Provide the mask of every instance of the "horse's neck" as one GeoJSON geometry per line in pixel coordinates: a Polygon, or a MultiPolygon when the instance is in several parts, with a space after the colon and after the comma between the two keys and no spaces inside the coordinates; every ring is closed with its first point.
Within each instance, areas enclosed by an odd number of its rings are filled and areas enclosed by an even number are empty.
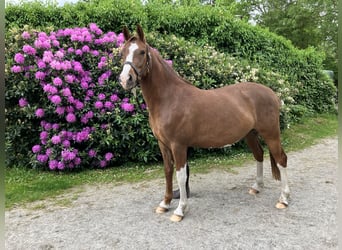
{"type": "Polygon", "coordinates": [[[156,110],[164,104],[169,101],[170,97],[176,93],[178,88],[176,86],[180,84],[187,84],[181,82],[185,80],[183,80],[172,70],[165,67],[169,67],[161,61],[163,60],[155,51],[151,52],[152,60],[152,65],[149,73],[147,77],[141,81],[141,87],[144,99],[150,111],[156,110]]]}

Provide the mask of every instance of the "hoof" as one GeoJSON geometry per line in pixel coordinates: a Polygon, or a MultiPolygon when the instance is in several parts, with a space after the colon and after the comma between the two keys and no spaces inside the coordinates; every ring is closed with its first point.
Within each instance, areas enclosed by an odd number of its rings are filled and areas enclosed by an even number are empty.
{"type": "Polygon", "coordinates": [[[274,206],[278,209],[284,209],[288,207],[288,205],[282,202],[277,202],[276,206],[274,206]]]}
{"type": "Polygon", "coordinates": [[[168,211],[168,210],[169,209],[165,208],[158,206],[155,211],[156,213],[161,214],[162,214],[168,211]]]}
{"type": "Polygon", "coordinates": [[[183,216],[178,216],[180,215],[173,214],[170,218],[171,221],[174,222],[180,222],[183,218],[183,216]]]}
{"type": "Polygon", "coordinates": [[[259,192],[259,191],[253,188],[250,188],[249,190],[249,194],[254,195],[258,194],[259,192]]]}

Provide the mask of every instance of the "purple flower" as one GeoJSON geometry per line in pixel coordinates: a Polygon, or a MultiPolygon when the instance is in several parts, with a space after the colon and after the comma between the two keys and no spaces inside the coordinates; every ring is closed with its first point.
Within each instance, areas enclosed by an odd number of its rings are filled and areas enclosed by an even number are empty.
{"type": "Polygon", "coordinates": [[[61,86],[63,82],[62,81],[59,77],[57,77],[53,79],[53,81],[54,85],[59,86],[61,86]]]}
{"type": "Polygon", "coordinates": [[[99,101],[100,100],[104,100],[106,97],[104,93],[100,93],[98,96],[99,101]]]}
{"type": "Polygon", "coordinates": [[[124,42],[125,41],[123,33],[120,33],[116,38],[116,43],[117,47],[120,47],[124,42]]]}
{"type": "Polygon", "coordinates": [[[19,106],[22,108],[28,105],[28,100],[27,102],[26,98],[20,98],[19,101],[19,106]]]}
{"type": "Polygon", "coordinates": [[[115,94],[114,94],[110,96],[110,100],[113,102],[115,102],[119,100],[119,97],[115,94]]]}
{"type": "Polygon", "coordinates": [[[42,163],[44,163],[48,161],[48,155],[42,154],[38,154],[37,156],[37,160],[42,163]]]}
{"type": "Polygon", "coordinates": [[[55,145],[60,143],[61,141],[61,140],[60,136],[56,135],[55,135],[51,138],[51,142],[55,145]]]}
{"type": "Polygon", "coordinates": [[[100,101],[96,101],[95,104],[95,108],[98,109],[102,109],[103,107],[103,103],[100,101]]]}
{"type": "Polygon", "coordinates": [[[86,141],[89,137],[89,133],[86,131],[81,131],[83,132],[78,132],[76,135],[76,141],[79,142],[86,141]]]}
{"type": "Polygon", "coordinates": [[[57,165],[57,167],[59,170],[63,170],[65,167],[64,163],[60,161],[59,161],[57,165]]]}
{"type": "Polygon", "coordinates": [[[133,112],[134,110],[134,105],[130,103],[122,103],[121,106],[122,109],[127,112],[133,112]]]}
{"type": "Polygon", "coordinates": [[[93,111],[89,111],[84,115],[89,119],[93,118],[94,114],[93,111]]]}
{"type": "Polygon", "coordinates": [[[90,51],[90,50],[89,46],[85,45],[82,47],[82,51],[85,52],[85,53],[90,51]]]}
{"type": "Polygon", "coordinates": [[[45,113],[43,109],[42,108],[38,108],[35,113],[35,115],[39,118],[40,118],[44,117],[45,113]]]}
{"type": "Polygon", "coordinates": [[[24,31],[21,36],[22,38],[27,40],[28,39],[31,37],[30,33],[26,31],[24,31]]]}
{"type": "Polygon", "coordinates": [[[73,83],[75,79],[75,76],[70,74],[69,74],[65,76],[65,81],[69,83],[73,83]]]}
{"type": "Polygon", "coordinates": [[[32,148],[32,152],[35,153],[37,153],[41,151],[41,146],[39,145],[34,145],[32,148]]]}
{"type": "Polygon", "coordinates": [[[43,86],[44,93],[45,92],[52,94],[52,95],[57,93],[58,91],[56,87],[49,84],[47,84],[43,86]]]}
{"type": "Polygon", "coordinates": [[[171,67],[172,67],[172,62],[173,64],[172,60],[165,60],[166,63],[171,67]]]}
{"type": "Polygon", "coordinates": [[[104,105],[104,107],[110,110],[113,108],[113,104],[109,101],[106,101],[104,105]]]}
{"type": "Polygon", "coordinates": [[[76,157],[74,160],[74,164],[76,165],[80,165],[81,162],[81,158],[80,157],[76,157]]]}
{"type": "Polygon", "coordinates": [[[62,91],[62,95],[68,97],[72,95],[71,90],[68,88],[63,88],[62,91]]]}
{"type": "Polygon", "coordinates": [[[50,160],[49,162],[49,166],[50,170],[55,170],[56,169],[58,165],[58,161],[56,160],[50,160]]]}
{"type": "Polygon", "coordinates": [[[51,102],[57,105],[61,103],[61,101],[62,101],[60,96],[58,95],[53,95],[50,100],[51,100],[51,102]]]}
{"type": "Polygon", "coordinates": [[[68,161],[75,160],[73,159],[77,156],[76,155],[74,152],[67,150],[63,150],[61,153],[61,155],[63,159],[63,160],[68,161]]]}
{"type": "Polygon", "coordinates": [[[52,123],[52,129],[54,130],[58,130],[60,126],[59,125],[58,123],[54,123],[53,125],[52,123]]]}
{"type": "Polygon", "coordinates": [[[55,112],[59,115],[63,115],[65,111],[65,107],[60,107],[60,106],[56,108],[55,112]]]}
{"type": "Polygon", "coordinates": [[[78,100],[75,100],[74,104],[76,109],[79,110],[83,109],[84,107],[84,103],[78,100]]]}
{"type": "Polygon", "coordinates": [[[93,50],[92,49],[91,54],[95,56],[99,56],[99,52],[97,50],[93,50]]]}
{"type": "Polygon", "coordinates": [[[88,152],[89,157],[93,158],[94,157],[96,156],[96,151],[94,149],[90,149],[88,152]]]}
{"type": "Polygon", "coordinates": [[[105,160],[101,160],[100,163],[100,165],[103,169],[107,164],[107,162],[105,160]]]}
{"type": "Polygon", "coordinates": [[[50,123],[44,122],[46,123],[41,123],[42,126],[43,124],[44,129],[48,131],[49,130],[50,130],[52,126],[51,127],[51,123],[50,123]]]}
{"type": "Polygon", "coordinates": [[[55,56],[61,59],[64,57],[64,53],[61,51],[57,51],[55,54],[55,56]]]}
{"type": "Polygon", "coordinates": [[[110,152],[109,152],[105,154],[105,157],[106,161],[110,161],[113,157],[113,154],[110,152]]]}
{"type": "Polygon", "coordinates": [[[46,63],[42,60],[39,60],[37,63],[38,68],[41,69],[45,68],[46,67],[46,63]]]}
{"type": "Polygon", "coordinates": [[[76,120],[76,115],[75,117],[74,113],[68,113],[66,117],[66,121],[69,123],[74,123],[76,120]]]}
{"type": "Polygon", "coordinates": [[[80,83],[82,89],[88,89],[88,85],[89,86],[87,82],[85,81],[81,81],[81,85],[80,83]]]}
{"type": "Polygon", "coordinates": [[[43,130],[40,134],[40,139],[42,140],[46,140],[48,137],[48,132],[44,131],[43,130]]]}
{"type": "Polygon", "coordinates": [[[25,58],[23,54],[19,53],[15,54],[15,55],[14,59],[16,63],[23,64],[25,60],[25,58]]]}
{"type": "Polygon", "coordinates": [[[43,62],[48,63],[52,62],[53,54],[51,51],[44,51],[43,56],[43,62]]]}
{"type": "Polygon", "coordinates": [[[45,76],[45,73],[41,71],[37,71],[35,74],[35,78],[39,80],[44,80],[45,76]]]}
{"type": "Polygon", "coordinates": [[[64,147],[65,148],[69,148],[70,146],[70,141],[68,140],[64,140],[62,143],[62,144],[64,147]]]}
{"type": "Polygon", "coordinates": [[[35,55],[36,53],[36,49],[29,45],[24,45],[23,48],[23,50],[26,54],[31,55],[35,55]]]}
{"type": "Polygon", "coordinates": [[[11,72],[15,73],[19,73],[23,71],[22,70],[21,66],[19,66],[15,65],[11,67],[11,72]]]}

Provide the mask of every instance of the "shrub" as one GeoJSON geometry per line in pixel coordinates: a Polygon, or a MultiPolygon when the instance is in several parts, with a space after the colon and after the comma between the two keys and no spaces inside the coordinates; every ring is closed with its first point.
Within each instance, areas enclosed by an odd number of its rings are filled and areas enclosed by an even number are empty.
{"type": "Polygon", "coordinates": [[[150,134],[146,117],[146,112],[142,106],[142,112],[135,112],[139,108],[134,99],[126,96],[116,82],[116,77],[121,67],[118,57],[116,57],[117,49],[123,42],[122,34],[117,35],[113,32],[103,33],[95,23],[86,28],[69,28],[57,31],[43,32],[27,29],[23,32],[18,30],[14,32],[13,40],[10,45],[11,51],[6,51],[8,55],[6,77],[7,86],[6,97],[6,120],[7,124],[6,139],[8,162],[13,163],[25,163],[35,167],[42,166],[60,170],[85,167],[104,167],[116,161],[124,161],[131,159],[142,161],[150,160],[159,156],[155,153],[157,144],[150,134]],[[32,151],[28,160],[27,155],[30,148],[32,151]]]}

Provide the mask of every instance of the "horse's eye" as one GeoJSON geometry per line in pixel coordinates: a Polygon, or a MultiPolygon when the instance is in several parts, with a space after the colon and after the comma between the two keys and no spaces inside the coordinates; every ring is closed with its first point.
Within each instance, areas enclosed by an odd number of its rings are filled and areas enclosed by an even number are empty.
{"type": "Polygon", "coordinates": [[[139,54],[144,55],[145,54],[145,50],[143,50],[139,52],[141,53],[139,54]]]}

